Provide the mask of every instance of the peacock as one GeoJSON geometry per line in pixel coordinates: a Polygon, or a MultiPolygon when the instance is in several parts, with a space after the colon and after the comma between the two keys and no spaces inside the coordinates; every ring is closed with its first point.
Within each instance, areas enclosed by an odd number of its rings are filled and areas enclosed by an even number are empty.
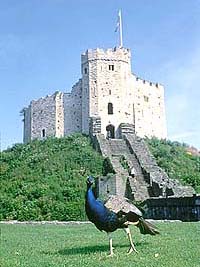
{"type": "Polygon", "coordinates": [[[142,234],[147,234],[154,235],[159,234],[158,229],[152,224],[144,219],[141,211],[126,198],[115,195],[111,195],[105,203],[104,203],[96,198],[93,192],[92,186],[94,183],[94,179],[91,175],[87,179],[87,189],[85,199],[85,208],[88,219],[101,231],[105,231],[108,234],[110,250],[110,256],[114,256],[113,249],[112,238],[111,233],[118,229],[124,229],[128,237],[130,243],[130,247],[128,251],[128,254],[132,253],[137,251],[133,242],[129,226],[130,224],[137,226],[142,234]]]}

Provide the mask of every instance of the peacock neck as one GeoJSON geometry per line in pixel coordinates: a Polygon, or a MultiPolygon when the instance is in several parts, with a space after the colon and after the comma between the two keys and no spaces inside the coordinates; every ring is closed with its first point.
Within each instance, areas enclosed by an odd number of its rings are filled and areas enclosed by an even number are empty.
{"type": "Polygon", "coordinates": [[[87,189],[87,200],[88,202],[92,202],[96,200],[96,199],[92,190],[92,186],[89,186],[87,189]]]}

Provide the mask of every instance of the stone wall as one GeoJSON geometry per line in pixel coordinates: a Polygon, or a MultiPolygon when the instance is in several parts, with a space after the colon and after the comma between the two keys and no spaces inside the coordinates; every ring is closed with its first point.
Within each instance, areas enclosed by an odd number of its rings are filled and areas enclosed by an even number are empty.
{"type": "Polygon", "coordinates": [[[188,221],[196,221],[200,220],[200,196],[192,195],[194,196],[188,197],[184,197],[176,198],[172,197],[166,198],[153,198],[149,199],[144,202],[146,211],[145,216],[146,218],[157,219],[177,220],[188,221]]]}
{"type": "Polygon", "coordinates": [[[115,195],[117,194],[116,189],[116,175],[114,174],[110,174],[110,175],[99,177],[98,178],[95,186],[97,195],[99,199],[103,200],[107,199],[109,195],[115,195]]]}
{"type": "Polygon", "coordinates": [[[31,140],[31,105],[27,106],[29,107],[23,109],[22,112],[24,116],[23,123],[24,121],[24,127],[23,142],[26,143],[30,142],[31,140]]]}
{"type": "Polygon", "coordinates": [[[41,98],[37,100],[32,100],[28,108],[23,108],[24,118],[24,141],[25,143],[29,142],[34,139],[41,139],[52,136],[55,137],[60,137],[64,136],[64,116],[63,97],[63,93],[59,92],[55,92],[53,95],[49,95],[45,97],[41,98]]]}
{"type": "Polygon", "coordinates": [[[96,134],[101,133],[101,118],[99,117],[90,117],[89,129],[89,133],[91,137],[95,136],[96,134]]]}
{"type": "Polygon", "coordinates": [[[59,137],[63,137],[64,135],[64,98],[63,93],[59,92],[55,95],[55,98],[56,118],[55,122],[56,120],[56,134],[55,136],[59,138],[59,137]]]}
{"type": "Polygon", "coordinates": [[[139,78],[134,75],[134,98],[135,126],[135,134],[141,137],[146,137],[144,136],[150,137],[155,136],[159,138],[167,138],[166,119],[165,115],[164,92],[164,87],[160,84],[156,84],[139,78]]]}
{"type": "Polygon", "coordinates": [[[82,111],[81,109],[82,115],[82,133],[89,134],[89,119],[90,115],[89,111],[90,97],[90,86],[91,88],[90,81],[90,69],[89,62],[87,59],[87,55],[81,55],[81,61],[82,79],[82,111]]]}
{"type": "Polygon", "coordinates": [[[64,131],[65,135],[67,135],[78,132],[82,132],[82,80],[80,79],[73,87],[71,93],[65,93],[64,96],[64,131]]]}
{"type": "Polygon", "coordinates": [[[166,124],[164,98],[164,89],[162,85],[141,79],[132,73],[131,68],[131,53],[129,49],[121,47],[105,50],[99,49],[87,50],[81,57],[81,67],[82,77],[72,88],[71,93],[54,93],[58,96],[47,96],[31,102],[30,107],[24,109],[24,142],[36,138],[41,138],[41,131],[45,130],[47,136],[59,136],[67,135],[78,132],[89,134],[89,125],[91,117],[99,117],[101,121],[101,133],[107,136],[107,131],[110,126],[114,131],[114,136],[118,138],[120,135],[120,123],[128,123],[133,125],[134,133],[141,137],[148,136],[148,137],[155,136],[159,138],[165,138],[167,134],[166,129],[166,124]]]}
{"type": "Polygon", "coordinates": [[[56,112],[55,97],[55,93],[54,95],[50,95],[40,99],[31,101],[31,114],[32,118],[31,123],[31,140],[36,139],[34,138],[40,139],[44,138],[43,137],[42,131],[44,130],[44,137],[55,136],[56,134],[56,112]]]}

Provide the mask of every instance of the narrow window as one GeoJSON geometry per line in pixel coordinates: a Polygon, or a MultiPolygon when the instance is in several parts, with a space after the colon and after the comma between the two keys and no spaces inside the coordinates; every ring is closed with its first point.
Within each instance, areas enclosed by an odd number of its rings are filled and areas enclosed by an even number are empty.
{"type": "Polygon", "coordinates": [[[107,184],[107,193],[110,193],[109,186],[107,184]]]}
{"type": "Polygon", "coordinates": [[[109,95],[111,95],[111,90],[109,90],[109,95]]]}
{"type": "Polygon", "coordinates": [[[109,70],[114,71],[114,65],[109,65],[109,70]]]}
{"type": "Polygon", "coordinates": [[[144,101],[147,102],[149,101],[149,97],[145,96],[144,97],[144,101]]]}
{"type": "Polygon", "coordinates": [[[46,135],[45,129],[42,129],[42,137],[44,138],[46,135]]]}
{"type": "Polygon", "coordinates": [[[87,68],[85,68],[84,71],[85,74],[87,74],[87,68]]]}
{"type": "Polygon", "coordinates": [[[108,103],[108,114],[113,114],[113,104],[112,103],[108,103]]]}

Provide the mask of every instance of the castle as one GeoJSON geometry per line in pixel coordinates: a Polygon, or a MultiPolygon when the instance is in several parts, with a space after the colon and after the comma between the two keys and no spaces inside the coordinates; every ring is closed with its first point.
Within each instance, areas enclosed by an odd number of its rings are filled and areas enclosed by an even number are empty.
{"type": "Polygon", "coordinates": [[[121,46],[116,48],[104,50],[100,49],[88,50],[81,57],[81,67],[82,77],[73,87],[70,93],[56,92],[51,95],[32,101],[28,107],[23,109],[24,121],[24,143],[29,142],[34,139],[43,139],[47,137],[63,137],[77,132],[87,134],[92,137],[94,148],[102,154],[106,166],[113,166],[106,169],[104,176],[96,177],[96,192],[100,199],[106,199],[110,194],[124,196],[132,200],[146,202],[148,208],[147,217],[158,219],[179,219],[190,220],[190,218],[199,218],[199,206],[195,204],[193,210],[190,205],[196,201],[194,189],[190,186],[183,186],[178,180],[172,179],[159,167],[143,139],[144,136],[151,137],[166,138],[167,134],[166,127],[164,96],[164,89],[162,85],[141,79],[131,72],[131,51],[121,46]],[[184,208],[179,200],[184,198],[184,208]],[[129,172],[134,169],[134,175],[129,172]]]}
{"type": "Polygon", "coordinates": [[[42,139],[50,136],[61,137],[69,135],[76,132],[87,134],[101,133],[110,138],[119,138],[119,127],[121,123],[127,123],[132,125],[136,135],[140,137],[151,137],[166,138],[167,134],[166,125],[164,97],[164,87],[160,84],[147,81],[136,76],[131,70],[131,51],[123,47],[115,47],[117,48],[104,50],[99,48],[87,51],[81,55],[81,72],[82,76],[76,84],[72,88],[71,93],[60,92],[56,91],[53,95],[49,95],[36,100],[32,100],[28,106],[22,110],[24,117],[24,133],[23,138],[24,144],[34,139],[42,139]]]}

